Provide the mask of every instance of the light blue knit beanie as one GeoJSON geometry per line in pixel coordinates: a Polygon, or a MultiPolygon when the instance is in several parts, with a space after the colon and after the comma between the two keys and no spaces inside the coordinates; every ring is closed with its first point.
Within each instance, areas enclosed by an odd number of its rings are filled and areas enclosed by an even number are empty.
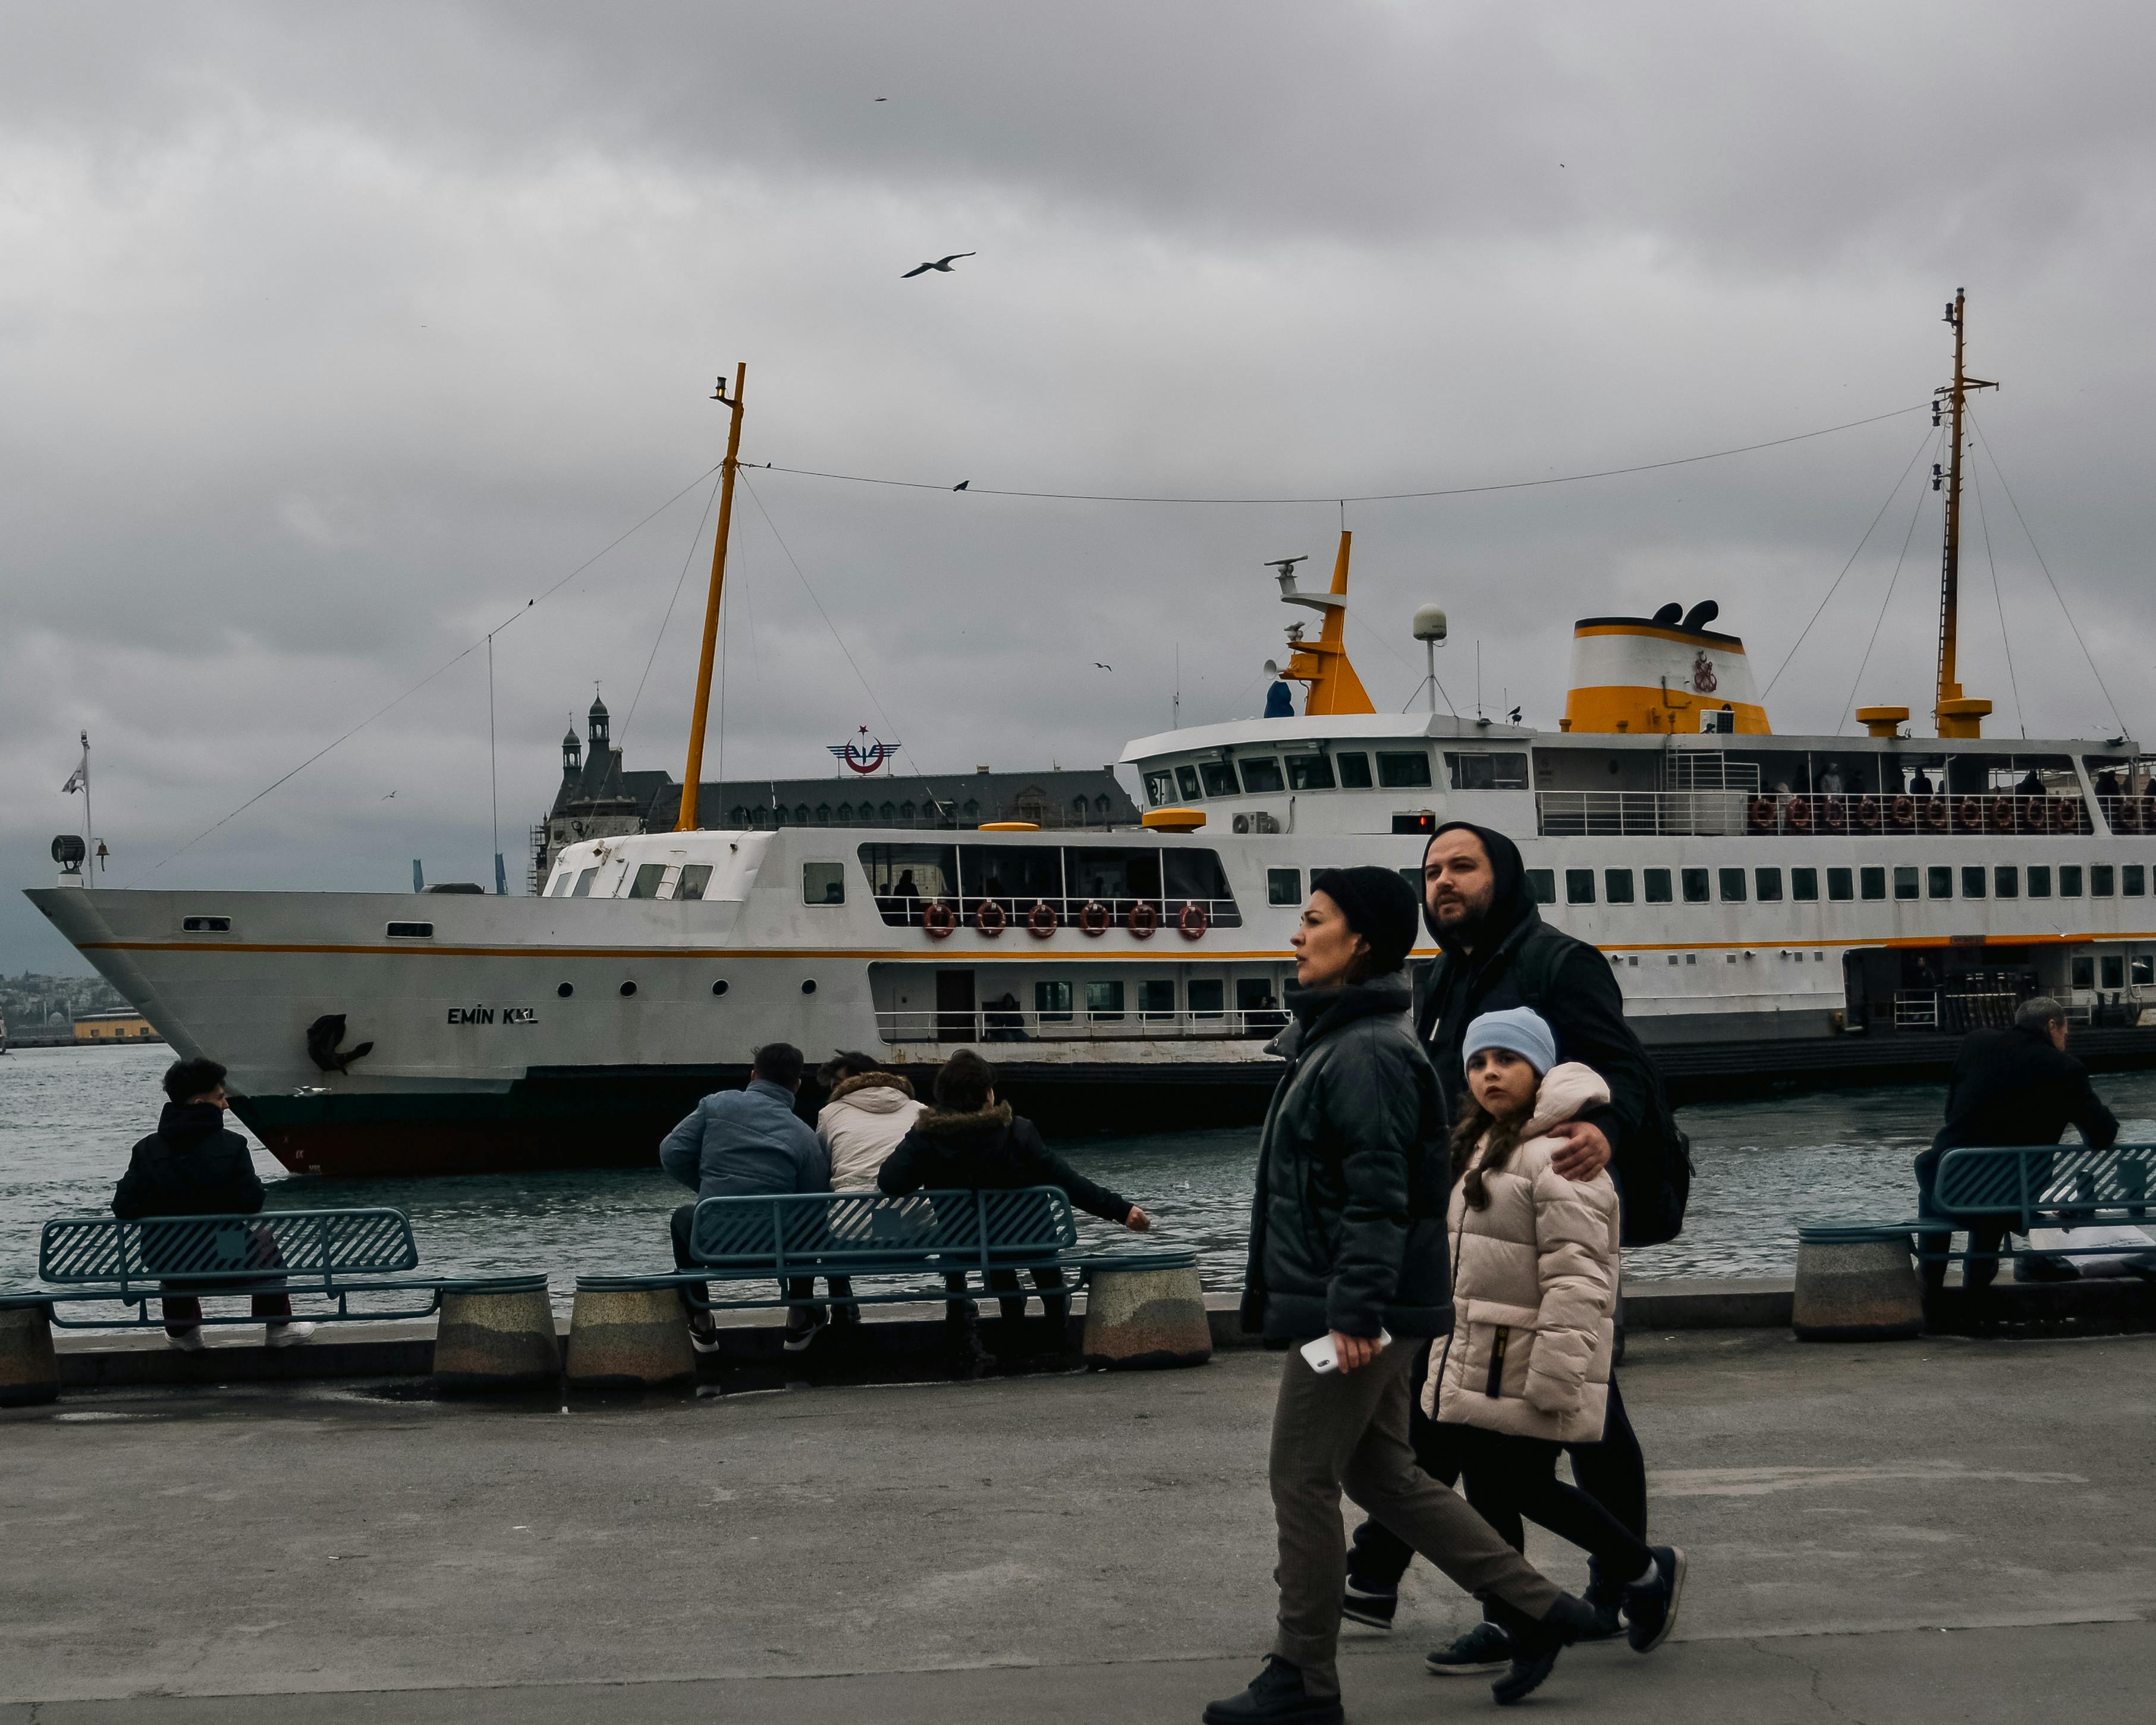
{"type": "Polygon", "coordinates": [[[1547,1075],[1558,1062],[1554,1034],[1546,1020],[1532,1009],[1522,1007],[1483,1014],[1470,1023],[1462,1042],[1462,1066],[1479,1050],[1493,1048],[1506,1050],[1527,1060],[1541,1075],[1547,1075]]]}

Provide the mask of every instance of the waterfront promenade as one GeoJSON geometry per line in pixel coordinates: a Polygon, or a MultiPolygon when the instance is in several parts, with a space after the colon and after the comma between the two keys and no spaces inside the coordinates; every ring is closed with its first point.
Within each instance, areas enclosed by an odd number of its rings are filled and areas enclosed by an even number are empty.
{"type": "MultiPolygon", "coordinates": [[[[1238,1350],[1194,1371],[741,1394],[634,1403],[487,1406],[388,1399],[352,1382],[86,1394],[0,1416],[0,1725],[162,1725],[377,1720],[938,1722],[955,1717],[1192,1722],[1202,1702],[1245,1681],[1270,1627],[1270,1519],[1262,1474],[1274,1357],[1238,1350]]],[[[1624,1381],[1654,1472],[1658,1534],[1688,1546],[1694,1563],[1679,1639],[1648,1660],[1609,1646],[1573,1651],[1529,1707],[1548,1718],[1785,1721],[2128,1717],[2156,1676],[2155,1337],[1808,1347],[1756,1330],[1636,1334],[1624,1381]]],[[[1426,1677],[1421,1653],[1468,1620],[1468,1604],[1419,1565],[1392,1637],[1351,1630],[1343,1653],[1351,1720],[1407,1721],[1491,1711],[1486,1683],[1426,1677]]],[[[1543,1543],[1535,1553],[1574,1584],[1581,1560],[1543,1543]]]]}

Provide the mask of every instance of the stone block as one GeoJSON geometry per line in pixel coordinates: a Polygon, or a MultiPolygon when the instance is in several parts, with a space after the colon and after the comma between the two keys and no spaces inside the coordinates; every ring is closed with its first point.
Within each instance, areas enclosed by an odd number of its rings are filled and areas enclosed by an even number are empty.
{"type": "Polygon", "coordinates": [[[433,1358],[433,1373],[437,1387],[445,1394],[472,1394],[555,1384],[562,1375],[562,1358],[544,1275],[465,1281],[444,1286],[433,1358]]]}
{"type": "Polygon", "coordinates": [[[1213,1340],[1194,1257],[1188,1254],[1132,1255],[1125,1262],[1096,1262],[1087,1269],[1087,1301],[1081,1348],[1087,1365],[1111,1369],[1139,1369],[1202,1364],[1210,1358],[1213,1340]]]}
{"type": "Polygon", "coordinates": [[[43,1299],[0,1297],[0,1407],[31,1405],[55,1400],[59,1389],[59,1366],[51,1332],[49,1302],[43,1299]]]}
{"type": "Polygon", "coordinates": [[[1812,1224],[1801,1227],[1792,1307],[1792,1327],[1799,1339],[1815,1341],[1864,1341],[1912,1338],[1923,1329],[1922,1299],[1907,1232],[1851,1225],[1812,1224]]]}
{"type": "Polygon", "coordinates": [[[580,1277],[573,1305],[566,1367],[570,1389],[594,1391],[649,1389],[694,1382],[696,1367],[685,1311],[675,1287],[670,1282],[649,1283],[627,1277],[580,1277]]]}

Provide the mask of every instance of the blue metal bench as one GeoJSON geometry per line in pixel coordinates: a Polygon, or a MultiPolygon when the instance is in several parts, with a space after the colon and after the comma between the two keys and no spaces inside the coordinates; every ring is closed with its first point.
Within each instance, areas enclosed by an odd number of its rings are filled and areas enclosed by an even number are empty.
{"type": "MultiPolygon", "coordinates": [[[[1974,1220],[2010,1217],[2012,1231],[2026,1235],[2031,1230],[2147,1224],[2151,1219],[2150,1169],[2156,1163],[2156,1145],[2117,1142],[2102,1150],[2074,1142],[2046,1146],[1964,1147],[1950,1150],[1940,1161],[1933,1200],[1938,1214],[1911,1224],[1913,1233],[1940,1235],[1974,1220]]],[[[2119,1253],[2117,1244],[2016,1248],[2010,1238],[1997,1254],[2003,1263],[2030,1254],[2068,1258],[2119,1253]]],[[[1926,1261],[1968,1260],[1972,1250],[1933,1253],[1919,1249],[1926,1261]]]]}
{"type": "MultiPolygon", "coordinates": [[[[162,1296],[282,1294],[332,1302],[331,1311],[295,1315],[350,1321],[421,1318],[435,1313],[445,1289],[481,1286],[466,1280],[416,1277],[418,1254],[407,1217],[394,1209],[350,1209],[124,1219],[110,1216],[58,1217],[44,1223],[40,1242],[39,1275],[55,1326],[78,1327],[157,1325],[149,1302],[162,1296]],[[348,1302],[352,1295],[382,1292],[424,1295],[424,1303],[353,1311],[348,1302]],[[59,1303],[116,1301],[134,1309],[130,1317],[61,1316],[59,1303]]],[[[547,1285],[543,1275],[485,1280],[488,1291],[509,1291],[547,1285]]],[[[206,1324],[259,1323],[259,1317],[204,1315],[206,1324]]]]}

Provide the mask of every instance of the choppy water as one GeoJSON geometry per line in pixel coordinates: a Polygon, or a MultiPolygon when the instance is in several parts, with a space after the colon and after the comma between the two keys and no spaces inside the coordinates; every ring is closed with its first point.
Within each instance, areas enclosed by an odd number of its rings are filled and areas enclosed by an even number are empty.
{"type": "MultiPolygon", "coordinates": [[[[1697,1168],[1685,1235],[1671,1245],[1626,1254],[1630,1277],[1786,1274],[1794,1266],[1796,1218],[1857,1218],[1913,1202],[1911,1159],[1938,1125],[1942,1087],[1922,1085],[1693,1105],[1679,1114],[1693,1142],[1697,1168]]],[[[578,1271],[657,1268],[668,1263],[665,1217],[684,1194],[655,1168],[429,1179],[338,1180],[289,1175],[259,1146],[255,1157],[275,1209],[391,1204],[409,1214],[427,1270],[476,1275],[546,1270],[562,1298],[578,1271]]],[[[19,1050],[0,1059],[0,1284],[34,1278],[38,1227],[52,1214],[105,1211],[132,1142],[155,1127],[169,1050],[160,1046],[19,1050]]],[[[1257,1131],[1238,1127],[1188,1133],[1101,1137],[1062,1141],[1058,1147],[1091,1176],[1144,1205],[1159,1223],[1154,1240],[1196,1249],[1208,1286],[1240,1286],[1257,1131]]],[[[2156,1072],[2100,1076],[2097,1087],[2134,1137],[2156,1137],[2156,1072]]],[[[1129,1237],[1081,1216],[1089,1241],[1129,1237]]]]}

